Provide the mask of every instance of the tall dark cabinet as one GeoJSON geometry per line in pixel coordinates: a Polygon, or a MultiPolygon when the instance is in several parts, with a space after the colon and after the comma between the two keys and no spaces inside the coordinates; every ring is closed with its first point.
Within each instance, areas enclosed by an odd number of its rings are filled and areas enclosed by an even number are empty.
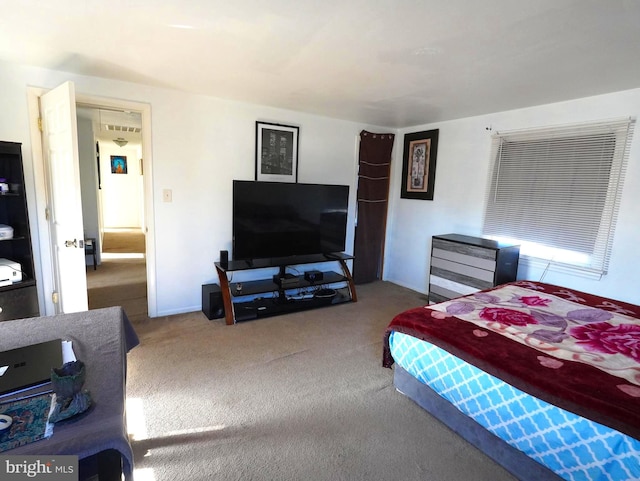
{"type": "Polygon", "coordinates": [[[24,182],[23,162],[20,143],[0,141],[0,321],[39,316],[39,310],[27,205],[24,182]]]}

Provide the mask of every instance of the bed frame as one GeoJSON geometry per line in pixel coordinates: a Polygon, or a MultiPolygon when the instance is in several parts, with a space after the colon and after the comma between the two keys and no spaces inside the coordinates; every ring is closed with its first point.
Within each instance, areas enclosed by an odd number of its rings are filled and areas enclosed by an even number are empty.
{"type": "Polygon", "coordinates": [[[419,381],[396,363],[394,367],[394,385],[399,392],[409,398],[463,438],[469,442],[495,461],[520,480],[525,481],[559,481],[563,479],[553,472],[510,445],[487,430],[481,425],[458,410],[455,406],[444,399],[429,387],[419,381]]]}

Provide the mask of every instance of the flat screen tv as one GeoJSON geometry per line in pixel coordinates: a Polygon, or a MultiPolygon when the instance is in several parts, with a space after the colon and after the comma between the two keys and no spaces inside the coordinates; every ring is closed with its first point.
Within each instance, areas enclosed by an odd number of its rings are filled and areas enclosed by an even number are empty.
{"type": "Polygon", "coordinates": [[[342,252],[345,248],[347,221],[349,186],[294,183],[247,181],[233,180],[233,236],[232,255],[235,260],[247,260],[342,252]]]}

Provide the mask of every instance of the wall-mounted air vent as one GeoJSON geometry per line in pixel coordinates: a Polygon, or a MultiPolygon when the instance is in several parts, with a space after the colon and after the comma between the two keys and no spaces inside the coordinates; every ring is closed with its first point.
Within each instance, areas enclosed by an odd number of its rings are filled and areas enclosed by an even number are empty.
{"type": "Polygon", "coordinates": [[[127,126],[107,124],[103,124],[103,129],[107,131],[129,132],[130,133],[140,133],[142,128],[138,127],[127,126]]]}

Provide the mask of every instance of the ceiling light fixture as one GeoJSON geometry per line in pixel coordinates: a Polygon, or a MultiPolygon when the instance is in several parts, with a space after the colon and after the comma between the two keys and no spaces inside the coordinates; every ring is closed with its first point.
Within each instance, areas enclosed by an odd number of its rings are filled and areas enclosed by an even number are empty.
{"type": "Polygon", "coordinates": [[[120,137],[115,139],[112,141],[118,145],[118,146],[122,147],[126,145],[127,145],[128,141],[125,139],[120,137]]]}

